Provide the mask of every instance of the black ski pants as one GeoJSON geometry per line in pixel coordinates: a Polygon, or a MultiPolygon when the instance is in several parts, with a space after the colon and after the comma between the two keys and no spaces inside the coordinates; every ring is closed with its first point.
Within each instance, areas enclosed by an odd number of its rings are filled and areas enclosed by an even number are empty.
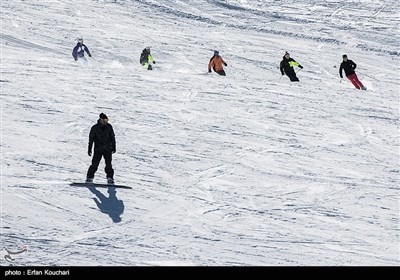
{"type": "Polygon", "coordinates": [[[290,78],[290,81],[299,81],[298,77],[296,75],[295,71],[291,69],[290,68],[290,72],[289,70],[285,71],[286,75],[290,78]]]}
{"type": "Polygon", "coordinates": [[[105,163],[105,173],[107,174],[107,178],[113,178],[114,172],[114,171],[112,167],[112,152],[110,151],[96,151],[95,149],[94,154],[92,159],[92,163],[89,168],[87,174],[87,178],[94,178],[94,175],[97,170],[102,157],[104,157],[105,163]]]}

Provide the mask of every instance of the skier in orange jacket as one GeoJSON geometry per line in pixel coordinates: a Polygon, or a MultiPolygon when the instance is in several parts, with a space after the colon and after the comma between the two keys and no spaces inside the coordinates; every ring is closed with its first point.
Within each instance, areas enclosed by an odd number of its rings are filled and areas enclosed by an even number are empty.
{"type": "Polygon", "coordinates": [[[226,76],[226,74],[224,70],[222,65],[228,66],[227,65],[227,64],[222,58],[219,54],[219,51],[214,51],[214,55],[213,56],[210,60],[208,66],[208,72],[211,73],[211,68],[217,73],[220,75],[226,76]]]}

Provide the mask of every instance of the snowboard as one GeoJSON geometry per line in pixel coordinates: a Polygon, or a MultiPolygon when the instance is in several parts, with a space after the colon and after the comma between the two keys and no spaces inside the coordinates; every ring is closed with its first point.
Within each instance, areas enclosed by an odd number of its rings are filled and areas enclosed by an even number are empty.
{"type": "Polygon", "coordinates": [[[128,189],[132,189],[132,187],[127,186],[123,185],[113,184],[106,184],[96,183],[78,182],[73,182],[69,184],[72,186],[90,187],[96,187],[109,188],[107,187],[114,188],[119,188],[128,189]]]}

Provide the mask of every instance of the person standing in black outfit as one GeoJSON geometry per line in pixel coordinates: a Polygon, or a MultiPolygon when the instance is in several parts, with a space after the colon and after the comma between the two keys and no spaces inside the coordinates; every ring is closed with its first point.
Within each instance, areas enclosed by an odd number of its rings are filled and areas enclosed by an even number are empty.
{"type": "Polygon", "coordinates": [[[94,175],[98,167],[102,157],[104,157],[105,163],[105,172],[107,176],[107,184],[114,184],[114,171],[112,167],[112,154],[116,152],[116,145],[115,136],[112,125],[108,123],[108,117],[102,112],[99,117],[100,117],[96,124],[92,126],[89,134],[88,153],[89,156],[92,156],[92,147],[94,142],[94,152],[92,160],[92,163],[88,169],[86,182],[90,183],[93,182],[94,175]]]}
{"type": "Polygon", "coordinates": [[[298,76],[297,78],[296,73],[294,70],[294,66],[296,66],[300,68],[301,69],[303,69],[303,66],[302,66],[292,58],[291,58],[289,53],[287,51],[283,57],[283,59],[280,64],[280,70],[282,75],[286,75],[285,74],[291,79],[289,80],[293,82],[295,81],[299,81],[298,76]]]}

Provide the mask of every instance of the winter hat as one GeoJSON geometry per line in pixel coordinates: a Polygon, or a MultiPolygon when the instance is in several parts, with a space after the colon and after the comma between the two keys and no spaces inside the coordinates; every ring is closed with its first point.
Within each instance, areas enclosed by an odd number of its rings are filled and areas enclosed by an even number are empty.
{"type": "Polygon", "coordinates": [[[102,113],[98,116],[102,119],[108,119],[108,117],[103,113],[102,113]]]}
{"type": "Polygon", "coordinates": [[[285,56],[288,55],[290,55],[286,50],[285,55],[285,56]]]}
{"type": "Polygon", "coordinates": [[[341,57],[346,58],[347,58],[347,55],[345,54],[341,57]]]}
{"type": "Polygon", "coordinates": [[[219,55],[219,51],[215,50],[214,53],[214,55],[219,55]]]}
{"type": "Polygon", "coordinates": [[[145,49],[148,51],[150,51],[150,47],[148,45],[145,49]]]}

